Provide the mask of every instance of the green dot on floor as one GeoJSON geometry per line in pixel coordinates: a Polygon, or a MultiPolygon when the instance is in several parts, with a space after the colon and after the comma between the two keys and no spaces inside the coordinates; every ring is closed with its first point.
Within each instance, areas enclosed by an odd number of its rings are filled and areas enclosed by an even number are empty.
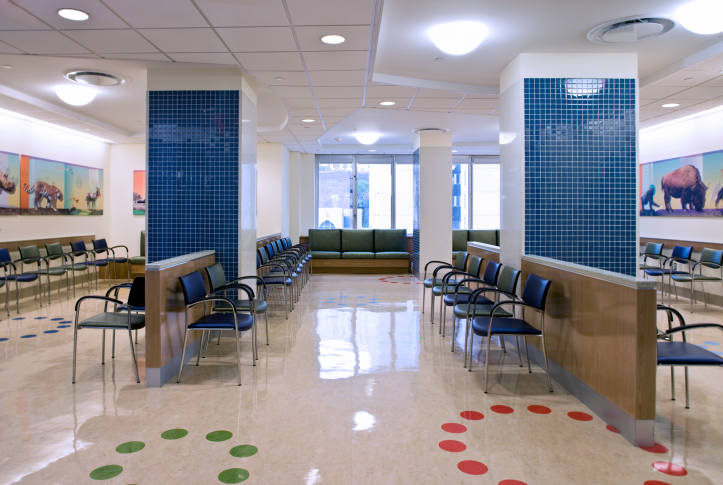
{"type": "Polygon", "coordinates": [[[243,469],[237,468],[232,468],[222,471],[218,476],[218,478],[222,483],[233,484],[242,482],[248,479],[250,475],[248,471],[243,469]]]}
{"type": "Polygon", "coordinates": [[[120,466],[116,465],[108,465],[97,468],[90,473],[90,478],[96,480],[107,480],[115,477],[121,474],[124,469],[120,466]]]}
{"type": "Polygon", "coordinates": [[[172,440],[179,439],[185,437],[188,433],[188,431],[184,429],[172,429],[164,432],[160,435],[163,439],[172,440]]]}
{"type": "Polygon", "coordinates": [[[258,448],[254,446],[250,445],[242,445],[234,447],[230,450],[230,454],[235,457],[249,457],[254,455],[258,452],[258,448]]]}
{"type": "MultiPolygon", "coordinates": [[[[233,436],[232,432],[220,430],[216,431],[210,433],[205,436],[208,441],[217,442],[225,441],[231,438],[233,436]]],[[[235,482],[228,482],[231,483],[237,483],[235,482]]]]}
{"type": "Polygon", "coordinates": [[[115,449],[119,453],[123,453],[125,454],[130,453],[134,453],[141,450],[145,447],[145,443],[138,441],[132,441],[121,444],[115,449]]]}

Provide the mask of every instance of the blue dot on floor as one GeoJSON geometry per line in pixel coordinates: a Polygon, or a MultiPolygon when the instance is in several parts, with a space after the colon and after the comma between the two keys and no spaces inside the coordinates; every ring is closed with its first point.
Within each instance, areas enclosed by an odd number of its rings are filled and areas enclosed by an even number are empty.
{"type": "Polygon", "coordinates": [[[341,296],[338,298],[348,298],[348,296],[341,296]]]}
{"type": "Polygon", "coordinates": [[[37,320],[45,319],[48,318],[44,316],[40,316],[38,317],[33,318],[37,320]]]}
{"type": "Polygon", "coordinates": [[[704,341],[703,344],[705,344],[715,346],[719,346],[722,345],[718,342],[710,341],[704,341]]]}
{"type": "Polygon", "coordinates": [[[48,330],[43,332],[43,333],[47,334],[56,333],[59,331],[57,330],[48,330]]]}
{"type": "Polygon", "coordinates": [[[363,299],[367,297],[364,296],[358,296],[357,298],[363,299]]]}
{"type": "Polygon", "coordinates": [[[61,317],[60,317],[58,318],[52,318],[51,321],[61,321],[65,319],[61,317]]]}
{"type": "Polygon", "coordinates": [[[24,317],[16,317],[11,320],[23,320],[26,318],[24,317]]]}
{"type": "Polygon", "coordinates": [[[0,342],[2,341],[6,341],[10,339],[6,338],[0,338],[0,342]]]}
{"type": "Polygon", "coordinates": [[[357,304],[357,306],[367,306],[364,304],[357,304]]]}
{"type": "Polygon", "coordinates": [[[71,326],[69,325],[60,325],[56,328],[68,328],[71,326]]]}
{"type": "Polygon", "coordinates": [[[67,323],[71,323],[73,322],[69,320],[66,320],[62,321],[59,323],[63,324],[67,323]]]}
{"type": "Polygon", "coordinates": [[[25,339],[26,338],[33,338],[37,336],[33,334],[27,334],[29,335],[24,335],[19,338],[21,338],[25,339]]]}

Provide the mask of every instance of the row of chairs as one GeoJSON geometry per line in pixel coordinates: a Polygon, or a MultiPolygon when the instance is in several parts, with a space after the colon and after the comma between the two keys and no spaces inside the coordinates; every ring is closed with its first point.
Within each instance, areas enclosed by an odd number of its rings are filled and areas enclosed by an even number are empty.
{"type": "Polygon", "coordinates": [[[263,277],[264,283],[269,290],[278,289],[280,291],[287,319],[289,312],[293,311],[295,303],[299,300],[302,290],[312,273],[312,258],[310,246],[302,244],[293,245],[291,239],[287,237],[272,242],[257,250],[256,260],[257,274],[263,277]]]}
{"type": "Polygon", "coordinates": [[[51,277],[59,277],[62,284],[62,277],[65,276],[68,299],[70,298],[70,275],[72,274],[73,297],[75,297],[76,273],[81,273],[83,277],[82,284],[88,283],[89,290],[94,276],[97,290],[98,284],[99,267],[114,266],[114,278],[117,274],[117,264],[128,263],[128,248],[122,245],[109,247],[105,239],[92,240],[93,249],[87,249],[83,241],[71,242],[71,248],[70,252],[64,252],[62,245],[58,243],[45,244],[46,255],[42,256],[37,245],[19,247],[20,258],[13,261],[8,248],[0,248],[0,266],[4,272],[0,279],[0,288],[5,287],[6,297],[6,311],[10,316],[9,297],[9,283],[15,281],[16,309],[19,314],[19,305],[20,283],[28,283],[37,282],[35,293],[35,298],[40,298],[40,306],[42,306],[42,276],[46,278],[46,288],[49,305],[51,296],[50,287],[51,277]],[[126,249],[126,256],[117,256],[114,251],[121,248],[126,249]],[[55,260],[60,264],[54,265],[55,260]]]}

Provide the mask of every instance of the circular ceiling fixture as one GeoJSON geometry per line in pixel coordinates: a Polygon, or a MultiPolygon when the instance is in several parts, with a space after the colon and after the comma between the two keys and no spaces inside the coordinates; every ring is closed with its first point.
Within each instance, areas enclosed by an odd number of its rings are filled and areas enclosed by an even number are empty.
{"type": "Polygon", "coordinates": [[[488,33],[488,29],[485,25],[478,22],[470,21],[457,21],[438,25],[429,29],[427,33],[436,47],[447,54],[456,55],[461,55],[466,54],[477,48],[482,42],[488,33]]]}
{"type": "Polygon", "coordinates": [[[64,77],[69,80],[81,84],[99,86],[113,86],[125,84],[129,81],[121,76],[105,72],[82,70],[72,70],[64,73],[64,77]]]}
{"type": "Polygon", "coordinates": [[[592,29],[587,35],[589,40],[596,43],[607,44],[623,44],[636,42],[660,36],[670,31],[676,26],[676,22],[668,18],[656,15],[657,16],[637,16],[622,18],[607,22],[592,29]]]}
{"type": "Polygon", "coordinates": [[[91,102],[95,97],[97,93],[94,89],[88,87],[73,85],[63,85],[55,88],[56,93],[61,100],[70,105],[79,106],[85,105],[91,102]]]}
{"type": "Polygon", "coordinates": [[[13,67],[12,65],[3,65],[3,68],[10,69],[14,68],[13,67]]]}
{"type": "Polygon", "coordinates": [[[440,134],[445,133],[449,131],[449,129],[428,127],[429,128],[421,128],[413,129],[412,132],[416,134],[429,134],[427,133],[436,134],[440,134]]]}
{"type": "Polygon", "coordinates": [[[699,34],[715,34],[723,31],[723,4],[718,0],[696,0],[688,3],[679,8],[675,14],[675,18],[689,31],[699,34]]]}
{"type": "Polygon", "coordinates": [[[279,81],[283,81],[285,79],[282,77],[276,77],[275,80],[279,81]]]}
{"type": "Polygon", "coordinates": [[[324,43],[329,44],[339,44],[344,43],[346,39],[342,36],[337,34],[331,34],[321,37],[321,41],[324,43]]]}
{"type": "Polygon", "coordinates": [[[391,101],[385,101],[378,103],[383,106],[391,106],[396,104],[395,102],[391,101]]]}
{"type": "Polygon", "coordinates": [[[680,106],[680,104],[678,103],[669,103],[661,105],[663,106],[661,107],[665,108],[672,108],[680,106]]]}
{"type": "Polygon", "coordinates": [[[90,15],[82,10],[68,8],[58,9],[58,15],[66,19],[74,21],[84,21],[89,19],[90,15]]]}
{"type": "Polygon", "coordinates": [[[379,133],[369,132],[363,132],[354,134],[358,142],[367,145],[375,143],[379,139],[380,135],[379,133]]]}

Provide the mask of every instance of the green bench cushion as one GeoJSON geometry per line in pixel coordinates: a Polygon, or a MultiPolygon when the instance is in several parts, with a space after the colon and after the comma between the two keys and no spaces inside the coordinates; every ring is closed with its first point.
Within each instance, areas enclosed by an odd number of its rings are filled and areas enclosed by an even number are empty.
{"type": "Polygon", "coordinates": [[[137,256],[135,257],[131,257],[130,260],[130,264],[135,265],[145,265],[145,257],[141,256],[137,256]]]}
{"type": "Polygon", "coordinates": [[[338,253],[342,252],[341,239],[342,230],[338,229],[309,229],[309,243],[311,247],[312,253],[317,252],[334,252],[338,253]]]}
{"type": "Polygon", "coordinates": [[[374,232],[374,251],[378,253],[397,253],[406,252],[406,244],[407,236],[406,229],[376,229],[374,232]]]}
{"type": "Polygon", "coordinates": [[[356,252],[350,251],[342,253],[341,258],[344,259],[374,259],[375,255],[373,252],[356,252]]]}
{"type": "Polygon", "coordinates": [[[452,239],[452,246],[453,251],[466,251],[467,247],[468,230],[453,230],[452,239]]]}
{"type": "Polygon", "coordinates": [[[482,242],[480,243],[488,244],[493,246],[497,246],[497,230],[469,230],[469,241],[482,242]]]}
{"type": "Polygon", "coordinates": [[[384,252],[379,252],[375,253],[375,259],[409,259],[410,256],[409,253],[401,251],[388,251],[384,252]]]}
{"type": "Polygon", "coordinates": [[[341,248],[342,253],[353,252],[365,252],[374,253],[374,230],[356,229],[346,230],[346,229],[341,231],[341,248]]]}
{"type": "Polygon", "coordinates": [[[312,256],[316,259],[341,259],[341,253],[337,251],[311,251],[312,256]]]}

